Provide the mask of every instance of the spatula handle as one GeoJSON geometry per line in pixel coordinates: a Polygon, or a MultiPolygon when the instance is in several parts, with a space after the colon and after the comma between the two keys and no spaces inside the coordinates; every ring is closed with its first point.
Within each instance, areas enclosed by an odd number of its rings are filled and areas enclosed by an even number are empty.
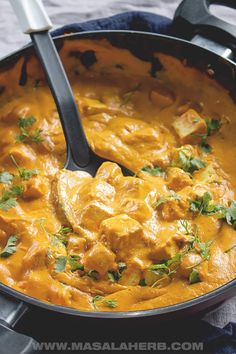
{"type": "Polygon", "coordinates": [[[28,34],[34,32],[39,32],[51,29],[52,28],[52,24],[45,10],[41,0],[9,0],[18,18],[23,32],[28,34]]]}
{"type": "Polygon", "coordinates": [[[79,112],[78,111],[72,90],[54,43],[48,31],[52,26],[51,22],[46,13],[41,0],[10,0],[12,6],[15,11],[24,32],[30,34],[33,43],[38,57],[41,62],[43,68],[51,91],[58,110],[67,145],[67,157],[66,166],[75,165],[82,167],[87,166],[90,160],[90,150],[83,128],[79,112]]]}

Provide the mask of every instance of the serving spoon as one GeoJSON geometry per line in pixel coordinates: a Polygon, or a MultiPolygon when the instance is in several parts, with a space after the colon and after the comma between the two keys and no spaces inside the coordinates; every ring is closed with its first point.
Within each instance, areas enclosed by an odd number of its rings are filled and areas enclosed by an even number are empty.
{"type": "MultiPolygon", "coordinates": [[[[53,96],[59,115],[67,145],[67,158],[64,168],[68,170],[74,171],[78,170],[87,172],[94,176],[102,163],[107,161],[93,152],[87,141],[82,124],[80,115],[76,105],[72,90],[56,48],[54,43],[48,31],[52,28],[52,24],[46,12],[41,0],[9,0],[18,18],[22,29],[25,34],[29,34],[34,45],[37,56],[40,61],[47,79],[49,87],[53,96]]],[[[123,166],[120,166],[124,175],[133,175],[133,173],[123,166]]]]}

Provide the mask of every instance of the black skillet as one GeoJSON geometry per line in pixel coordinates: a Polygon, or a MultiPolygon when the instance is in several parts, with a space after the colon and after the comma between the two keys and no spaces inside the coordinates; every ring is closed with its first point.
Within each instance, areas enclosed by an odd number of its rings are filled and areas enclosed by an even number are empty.
{"type": "MultiPolygon", "coordinates": [[[[211,15],[209,11],[210,4],[215,3],[223,4],[232,8],[236,8],[236,2],[232,0],[219,1],[203,0],[184,0],[176,12],[173,28],[177,35],[186,38],[192,42],[172,37],[132,31],[100,31],[74,34],[55,38],[55,43],[59,48],[64,41],[74,41],[87,38],[95,40],[105,38],[111,42],[113,46],[129,49],[135,55],[141,59],[150,63],[151,74],[155,75],[156,64],[153,53],[157,51],[166,53],[179,58],[186,59],[187,64],[207,72],[209,66],[215,71],[215,79],[228,89],[232,97],[236,100],[236,65],[233,61],[236,57],[236,26],[227,23],[211,15]]],[[[23,294],[0,283],[1,294],[0,299],[0,353],[12,352],[27,353],[32,349],[32,339],[17,333],[11,330],[28,309],[32,311],[44,311],[51,315],[64,315],[66,320],[70,317],[81,321],[85,319],[93,323],[97,321],[99,325],[104,322],[116,320],[121,324],[125,322],[130,324],[139,321],[154,321],[158,322],[166,320],[175,319],[185,316],[191,316],[209,308],[236,294],[236,279],[205,295],[171,306],[150,310],[130,312],[86,312],[66,307],[59,306],[47,303],[23,294]]],[[[8,56],[0,61],[0,70],[5,70],[15,63],[19,58],[26,57],[33,52],[32,44],[8,56]]]]}

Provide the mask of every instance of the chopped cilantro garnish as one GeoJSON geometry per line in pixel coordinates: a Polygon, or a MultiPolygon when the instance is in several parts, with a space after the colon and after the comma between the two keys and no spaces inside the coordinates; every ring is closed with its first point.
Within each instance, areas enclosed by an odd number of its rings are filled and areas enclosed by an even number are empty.
{"type": "Polygon", "coordinates": [[[221,208],[221,213],[220,218],[225,219],[226,222],[230,225],[232,225],[236,230],[236,203],[232,201],[229,207],[227,208],[221,208]]]}
{"type": "Polygon", "coordinates": [[[192,284],[196,283],[201,281],[199,273],[197,269],[192,269],[192,270],[189,276],[189,283],[192,284]]]}
{"type": "Polygon", "coordinates": [[[34,117],[28,117],[26,118],[19,118],[18,125],[20,129],[20,134],[16,136],[16,141],[21,142],[28,143],[33,142],[35,143],[39,143],[43,141],[43,137],[41,136],[42,130],[40,129],[36,129],[31,133],[25,128],[27,128],[31,126],[36,122],[36,118],[34,117]]]}
{"type": "Polygon", "coordinates": [[[71,272],[75,272],[77,270],[84,270],[84,266],[79,262],[80,260],[80,256],[76,255],[69,255],[67,256],[59,256],[56,260],[55,267],[55,271],[58,272],[62,272],[65,270],[67,263],[69,264],[71,272]]]}
{"type": "Polygon", "coordinates": [[[16,247],[17,241],[18,239],[16,235],[11,235],[13,236],[10,236],[5,247],[4,248],[0,253],[0,257],[5,258],[6,258],[15,253],[16,251],[16,247]]]}
{"type": "Polygon", "coordinates": [[[37,175],[39,172],[39,170],[37,169],[33,169],[19,168],[19,173],[20,177],[24,180],[28,180],[33,176],[37,175]]]}
{"type": "Polygon", "coordinates": [[[57,273],[62,272],[65,270],[67,261],[67,256],[60,256],[56,259],[55,266],[55,270],[57,273]]]}
{"type": "Polygon", "coordinates": [[[104,296],[98,295],[97,295],[93,297],[92,302],[93,306],[95,310],[97,309],[96,304],[97,301],[100,301],[104,299],[104,296]]]}
{"type": "Polygon", "coordinates": [[[74,231],[69,227],[61,227],[59,231],[52,235],[53,236],[55,237],[66,246],[67,246],[68,240],[68,234],[72,233],[74,231]]]}
{"type": "Polygon", "coordinates": [[[206,121],[207,129],[207,135],[209,136],[211,135],[220,129],[221,125],[221,121],[217,119],[213,119],[207,118],[204,120],[206,121]]]}
{"type": "Polygon", "coordinates": [[[4,171],[5,172],[0,172],[0,183],[6,184],[10,184],[12,181],[14,176],[8,172],[4,171]]]}
{"type": "Polygon", "coordinates": [[[105,305],[110,308],[116,308],[118,305],[117,300],[111,299],[107,299],[109,300],[104,300],[102,301],[104,305],[105,305]]]}
{"type": "Polygon", "coordinates": [[[201,150],[205,153],[210,153],[212,152],[212,148],[206,141],[202,141],[200,145],[201,150]]]}
{"type": "Polygon", "coordinates": [[[80,261],[80,257],[77,255],[70,255],[68,256],[68,260],[71,270],[71,272],[76,272],[74,271],[79,270],[83,271],[84,270],[84,266],[78,261],[80,261]]]}
{"type": "Polygon", "coordinates": [[[193,200],[190,200],[190,210],[196,213],[197,212],[203,215],[211,215],[216,214],[216,213],[221,211],[222,207],[220,205],[212,203],[212,197],[211,193],[207,192],[205,192],[202,197],[198,196],[193,200]]]}
{"type": "Polygon", "coordinates": [[[164,196],[160,197],[154,205],[154,208],[156,208],[162,204],[163,204],[169,201],[170,200],[180,200],[181,198],[180,196],[173,191],[171,191],[169,195],[164,196]]]}
{"type": "Polygon", "coordinates": [[[17,204],[16,197],[20,196],[23,194],[24,190],[22,186],[14,186],[9,190],[7,190],[3,191],[2,196],[0,199],[0,209],[6,211],[7,211],[11,208],[16,206],[17,204]]]}
{"type": "Polygon", "coordinates": [[[206,166],[205,162],[198,158],[191,156],[193,155],[188,156],[183,149],[179,151],[179,155],[178,157],[174,163],[174,166],[178,167],[182,169],[186,172],[191,174],[196,171],[200,169],[205,168],[206,166]]]}
{"type": "Polygon", "coordinates": [[[108,271],[107,275],[109,280],[112,282],[116,282],[117,281],[121,278],[122,274],[123,271],[127,268],[126,263],[122,262],[118,262],[117,267],[118,265],[118,270],[116,271],[108,271]]]}
{"type": "Polygon", "coordinates": [[[200,242],[198,243],[199,251],[200,254],[203,260],[209,260],[210,258],[210,248],[212,244],[213,241],[212,240],[208,240],[205,242],[200,242]]]}
{"type": "Polygon", "coordinates": [[[21,128],[25,128],[30,126],[34,124],[36,122],[36,118],[32,116],[25,118],[19,118],[18,122],[18,126],[21,128]]]}
{"type": "Polygon", "coordinates": [[[146,166],[142,168],[141,171],[145,172],[153,176],[164,176],[165,174],[165,173],[161,167],[153,167],[153,168],[149,166],[146,166]]]}

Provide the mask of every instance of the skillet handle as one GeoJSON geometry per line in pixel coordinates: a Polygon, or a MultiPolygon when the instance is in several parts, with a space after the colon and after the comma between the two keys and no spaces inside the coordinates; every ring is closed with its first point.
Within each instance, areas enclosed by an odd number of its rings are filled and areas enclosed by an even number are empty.
{"type": "Polygon", "coordinates": [[[22,302],[17,300],[2,293],[0,293],[0,350],[0,354],[6,354],[10,353],[15,354],[26,354],[35,353],[37,344],[34,339],[22,334],[16,332],[12,329],[28,309],[26,305],[22,302]]]}
{"type": "Polygon", "coordinates": [[[221,55],[225,57],[232,58],[233,56],[232,52],[236,53],[236,26],[228,23],[211,14],[209,8],[211,4],[215,4],[224,5],[234,9],[236,9],[236,0],[183,0],[175,12],[173,27],[174,33],[183,38],[190,40],[194,37],[193,43],[205,46],[221,55]],[[204,36],[209,41],[213,41],[205,44],[203,40],[204,36]],[[225,54],[223,50],[230,49],[225,54]],[[215,44],[215,48],[214,49],[213,40],[215,44]]]}

